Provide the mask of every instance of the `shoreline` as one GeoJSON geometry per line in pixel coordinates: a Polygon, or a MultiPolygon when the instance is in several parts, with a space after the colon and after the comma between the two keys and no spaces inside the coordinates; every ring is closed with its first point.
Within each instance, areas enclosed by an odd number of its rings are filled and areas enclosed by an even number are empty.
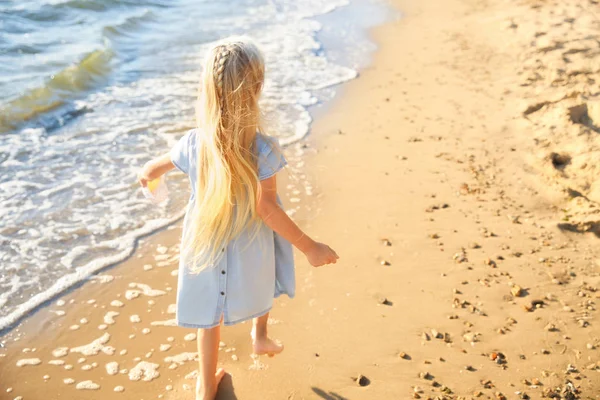
{"type": "MultiPolygon", "coordinates": [[[[270,321],[271,334],[286,343],[286,351],[275,359],[251,360],[248,324],[224,328],[220,363],[233,377],[223,382],[218,399],[239,399],[540,398],[559,388],[559,395],[585,399],[600,398],[598,316],[600,273],[594,235],[565,232],[558,224],[563,216],[557,198],[539,190],[526,162],[532,148],[528,130],[518,118],[519,79],[515,71],[527,35],[514,30],[514,18],[533,18],[538,9],[498,1],[447,2],[394,0],[404,17],[372,30],[378,45],[372,64],[344,86],[325,115],[316,120],[306,144],[286,151],[307,153],[292,163],[294,176],[310,181],[310,195],[292,181],[281,183],[284,190],[306,207],[293,216],[309,233],[333,246],[342,258],[337,265],[312,270],[296,251],[298,292],[295,301],[277,300],[270,321]]],[[[52,304],[24,321],[25,337],[0,351],[0,400],[48,398],[49,392],[98,400],[122,385],[126,397],[178,399],[192,398],[194,380],[185,377],[195,370],[193,330],[167,326],[171,322],[179,227],[171,228],[143,240],[135,256],[109,271],[114,278],[87,283],[62,298],[67,305],[52,304]],[[101,389],[78,391],[62,379],[97,382],[101,389]],[[130,371],[144,361],[158,366],[142,364],[148,380],[131,381],[130,371]],[[41,365],[16,367],[17,360],[40,358],[41,365]],[[118,361],[117,375],[111,375],[105,366],[118,361]],[[68,346],[67,355],[57,349],[68,346]]]]}

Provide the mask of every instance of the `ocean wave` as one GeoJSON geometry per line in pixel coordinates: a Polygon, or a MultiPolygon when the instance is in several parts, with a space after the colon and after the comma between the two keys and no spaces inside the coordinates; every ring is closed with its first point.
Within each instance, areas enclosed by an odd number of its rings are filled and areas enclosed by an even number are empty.
{"type": "Polygon", "coordinates": [[[109,25],[103,28],[103,36],[110,38],[122,36],[129,36],[133,32],[142,28],[145,23],[155,20],[155,14],[151,10],[147,9],[140,15],[136,15],[125,18],[123,22],[113,25],[109,25]]]}
{"type": "Polygon", "coordinates": [[[21,96],[0,106],[0,133],[10,131],[22,123],[42,114],[55,109],[93,87],[106,78],[111,70],[111,60],[113,56],[113,52],[109,47],[89,53],[79,62],[68,67],[52,76],[50,80],[43,86],[30,90],[21,96]]]}
{"type": "MultiPolygon", "coordinates": [[[[123,261],[130,257],[133,253],[135,249],[137,241],[141,238],[147,236],[172,224],[183,217],[185,209],[170,218],[155,220],[149,222],[143,227],[131,232],[125,236],[118,239],[99,244],[97,245],[115,250],[117,253],[106,257],[95,259],[83,266],[76,268],[75,272],[63,276],[56,281],[52,286],[30,298],[25,302],[21,304],[8,314],[0,318],[0,333],[13,325],[30,312],[71,287],[88,279],[91,275],[108,267],[123,261]]],[[[11,293],[7,295],[0,297],[0,304],[6,303],[11,293]]],[[[65,261],[72,262],[71,258],[65,261]]]]}

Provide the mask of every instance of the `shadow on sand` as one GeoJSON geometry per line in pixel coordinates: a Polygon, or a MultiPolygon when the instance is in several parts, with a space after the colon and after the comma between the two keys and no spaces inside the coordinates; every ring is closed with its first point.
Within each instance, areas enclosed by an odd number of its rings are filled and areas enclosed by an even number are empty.
{"type": "Polygon", "coordinates": [[[220,383],[218,392],[217,396],[215,400],[238,400],[237,396],[236,396],[231,375],[226,373],[225,375],[220,383]]]}
{"type": "Polygon", "coordinates": [[[327,392],[319,388],[313,387],[312,388],[313,392],[319,396],[321,398],[327,400],[348,400],[348,399],[334,392],[327,392]]]}

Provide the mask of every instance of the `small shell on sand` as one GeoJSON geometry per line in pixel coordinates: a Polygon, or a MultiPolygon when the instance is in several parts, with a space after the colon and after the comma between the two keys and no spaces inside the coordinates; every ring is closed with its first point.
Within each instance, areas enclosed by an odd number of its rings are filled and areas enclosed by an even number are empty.
{"type": "Polygon", "coordinates": [[[50,378],[50,376],[48,375],[44,375],[43,378],[45,380],[49,380],[50,378]]]}
{"type": "Polygon", "coordinates": [[[186,341],[192,341],[196,339],[196,334],[194,333],[190,333],[186,335],[185,334],[184,339],[186,341]]]}
{"type": "Polygon", "coordinates": [[[63,310],[54,310],[56,311],[51,311],[58,316],[63,316],[67,313],[63,310]]]}
{"type": "Polygon", "coordinates": [[[161,344],[159,348],[159,349],[161,352],[168,351],[171,347],[171,345],[169,344],[161,344]]]}
{"type": "Polygon", "coordinates": [[[116,307],[123,307],[124,303],[118,300],[113,300],[110,304],[111,306],[116,307]]]}
{"type": "Polygon", "coordinates": [[[153,351],[151,351],[145,354],[145,358],[149,358],[153,355],[153,351]]]}
{"type": "Polygon", "coordinates": [[[116,386],[113,390],[115,391],[113,392],[117,392],[119,393],[124,391],[125,390],[123,386],[116,386]]]}
{"type": "Polygon", "coordinates": [[[30,359],[22,359],[17,361],[16,365],[17,367],[30,366],[35,366],[40,364],[41,362],[42,361],[38,358],[32,358],[30,359]]]}
{"type": "Polygon", "coordinates": [[[76,388],[76,389],[81,390],[98,390],[100,387],[100,385],[95,383],[90,380],[86,380],[88,381],[84,381],[77,383],[76,388]]]}
{"type": "Polygon", "coordinates": [[[69,348],[67,347],[61,347],[54,349],[52,352],[53,357],[58,358],[59,358],[63,357],[67,355],[69,351],[69,348]]]}
{"type": "Polygon", "coordinates": [[[147,264],[143,266],[143,270],[146,271],[152,270],[153,268],[153,266],[149,264],[147,264]]]}
{"type": "Polygon", "coordinates": [[[50,360],[48,363],[48,364],[53,365],[61,366],[65,364],[65,362],[64,360],[60,360],[56,359],[58,360],[50,360]]]}
{"type": "Polygon", "coordinates": [[[142,331],[142,335],[143,334],[145,335],[150,333],[152,331],[148,328],[144,328],[142,331]]]}
{"type": "Polygon", "coordinates": [[[91,299],[87,301],[87,304],[92,305],[90,304],[95,304],[96,302],[96,300],[95,299],[91,299]]]}
{"type": "Polygon", "coordinates": [[[98,326],[98,329],[101,330],[105,330],[109,327],[105,324],[102,324],[98,326]]]}
{"type": "Polygon", "coordinates": [[[108,362],[105,367],[108,374],[109,375],[116,375],[119,371],[119,364],[116,362],[108,362]]]}
{"type": "Polygon", "coordinates": [[[83,325],[88,323],[88,320],[85,318],[81,318],[79,322],[83,325]]]}
{"type": "Polygon", "coordinates": [[[175,314],[176,312],[177,307],[176,304],[169,304],[167,311],[168,314],[175,314]]]}
{"type": "Polygon", "coordinates": [[[103,319],[104,323],[110,325],[115,323],[115,322],[114,318],[120,314],[119,312],[112,311],[108,311],[105,315],[103,319]]]}
{"type": "Polygon", "coordinates": [[[127,354],[127,350],[125,349],[122,350],[118,353],[121,355],[125,355],[127,354]]]}
{"type": "Polygon", "coordinates": [[[172,270],[170,274],[172,275],[170,276],[178,276],[178,272],[180,272],[176,269],[174,270],[172,270]]]}
{"type": "Polygon", "coordinates": [[[171,385],[167,385],[165,388],[166,391],[171,391],[173,390],[173,386],[171,385]]]}
{"type": "Polygon", "coordinates": [[[80,326],[76,324],[74,325],[72,325],[68,328],[71,330],[76,330],[80,329],[80,326]]]}
{"type": "Polygon", "coordinates": [[[71,378],[66,378],[63,380],[64,384],[71,385],[76,382],[75,381],[75,380],[71,378]]]}
{"type": "Polygon", "coordinates": [[[86,371],[88,371],[92,369],[92,366],[88,364],[84,365],[81,368],[81,370],[86,371]]]}
{"type": "Polygon", "coordinates": [[[60,307],[64,306],[67,303],[63,300],[58,300],[56,303],[57,306],[60,307]]]}
{"type": "Polygon", "coordinates": [[[83,364],[86,360],[86,358],[82,357],[78,359],[77,362],[79,364],[83,364]]]}
{"type": "Polygon", "coordinates": [[[238,361],[239,359],[237,355],[233,354],[231,357],[233,361],[238,361]]]}
{"type": "Polygon", "coordinates": [[[173,343],[175,339],[174,338],[174,337],[169,337],[168,336],[167,341],[172,343],[172,341],[173,343]]]}
{"type": "Polygon", "coordinates": [[[64,366],[64,369],[67,370],[71,370],[73,369],[73,365],[69,364],[68,364],[64,366]]]}
{"type": "Polygon", "coordinates": [[[156,370],[159,368],[159,364],[150,363],[145,361],[141,361],[133,368],[129,372],[129,379],[133,381],[138,381],[141,379],[144,381],[151,381],[159,376],[159,372],[156,370]]]}
{"type": "Polygon", "coordinates": [[[133,323],[137,323],[141,322],[141,318],[137,314],[135,315],[131,315],[130,317],[130,321],[133,323]]]}

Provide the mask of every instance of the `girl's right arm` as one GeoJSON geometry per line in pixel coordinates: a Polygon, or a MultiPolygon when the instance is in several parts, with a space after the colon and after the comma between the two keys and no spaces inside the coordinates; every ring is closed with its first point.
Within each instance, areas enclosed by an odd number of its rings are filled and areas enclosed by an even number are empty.
{"type": "Polygon", "coordinates": [[[171,170],[175,168],[169,153],[167,153],[160,157],[154,159],[146,163],[142,169],[138,173],[138,181],[142,187],[146,187],[149,181],[151,181],[160,177],[171,170]]]}
{"type": "Polygon", "coordinates": [[[300,229],[277,203],[277,197],[276,176],[271,177],[260,181],[260,187],[259,196],[257,204],[257,213],[263,220],[267,226],[287,240],[305,254],[310,264],[316,267],[336,262],[339,257],[328,245],[314,241],[300,229]]]}

